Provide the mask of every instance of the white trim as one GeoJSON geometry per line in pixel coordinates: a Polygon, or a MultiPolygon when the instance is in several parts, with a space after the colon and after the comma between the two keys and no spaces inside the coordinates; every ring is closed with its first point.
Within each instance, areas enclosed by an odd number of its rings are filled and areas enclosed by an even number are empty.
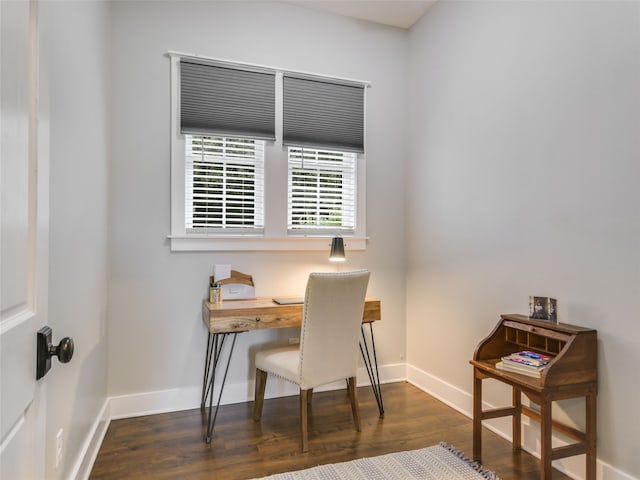
{"type": "MultiPolygon", "coordinates": [[[[36,312],[32,309],[25,303],[20,303],[16,308],[16,313],[11,315],[7,315],[7,318],[0,320],[0,335],[4,335],[14,328],[30,320],[34,317],[36,312]]],[[[8,311],[3,311],[2,314],[8,313],[8,311]]]]}
{"type": "MultiPolygon", "coordinates": [[[[413,385],[439,400],[467,417],[472,419],[472,412],[473,398],[471,394],[455,386],[411,365],[407,365],[407,381],[413,385]]],[[[507,440],[511,441],[511,421],[507,418],[492,419],[490,423],[486,422],[482,425],[507,440]]],[[[494,406],[486,402],[483,402],[483,409],[495,408],[494,406]]]]}
{"type": "Polygon", "coordinates": [[[184,136],[180,134],[179,122],[180,112],[179,95],[175,94],[180,90],[180,80],[178,64],[179,58],[171,56],[170,80],[171,88],[170,103],[171,107],[170,122],[171,175],[170,177],[171,207],[171,212],[170,221],[172,234],[179,232],[185,232],[185,198],[184,194],[185,176],[185,165],[184,161],[185,143],[184,136]],[[176,159],[183,159],[177,162],[176,159]]]}
{"type": "MultiPolygon", "coordinates": [[[[313,237],[297,236],[281,237],[243,236],[231,235],[227,236],[201,235],[170,235],[171,251],[285,251],[329,251],[331,237],[313,237]]],[[[368,238],[345,237],[345,250],[350,251],[365,251],[368,238]]]]}
{"type": "Polygon", "coordinates": [[[16,422],[7,433],[4,438],[0,444],[0,457],[4,453],[5,449],[7,449],[9,445],[17,435],[19,432],[24,430],[25,420],[25,415],[21,415],[16,422]]]}
{"type": "MultiPolygon", "coordinates": [[[[201,385],[189,387],[115,396],[110,398],[111,405],[110,409],[111,419],[118,419],[199,408],[201,399],[201,385]]],[[[254,380],[249,380],[240,382],[228,382],[225,386],[224,393],[221,400],[221,405],[225,405],[252,401],[254,393],[254,380]]],[[[298,394],[298,390],[292,383],[272,377],[267,384],[266,398],[273,398],[298,394]]],[[[380,380],[382,384],[394,382],[404,381],[406,377],[406,364],[394,364],[379,367],[380,380]]],[[[358,386],[366,386],[370,384],[366,371],[363,367],[358,370],[357,381],[358,386]]],[[[335,382],[315,389],[319,392],[345,388],[345,384],[341,382],[335,382]]],[[[213,393],[216,400],[220,389],[216,388],[213,393]]]]}
{"type": "Polygon", "coordinates": [[[111,421],[110,408],[110,399],[106,399],[83,444],[72,468],[69,478],[80,480],[88,480],[92,469],[111,421]]]}
{"type": "Polygon", "coordinates": [[[599,480],[639,480],[639,477],[634,477],[630,474],[624,472],[604,462],[598,460],[596,470],[596,478],[599,480]]]}
{"type": "Polygon", "coordinates": [[[408,364],[407,367],[407,381],[427,393],[471,419],[472,413],[472,397],[469,393],[426,372],[408,364]]]}
{"type": "Polygon", "coordinates": [[[111,397],[111,420],[186,410],[200,408],[200,387],[187,387],[180,389],[172,389],[115,396],[111,397]]]}

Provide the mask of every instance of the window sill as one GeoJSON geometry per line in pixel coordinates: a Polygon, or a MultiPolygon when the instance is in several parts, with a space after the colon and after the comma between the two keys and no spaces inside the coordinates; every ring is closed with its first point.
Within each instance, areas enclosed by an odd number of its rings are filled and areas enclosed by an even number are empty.
{"type": "MultiPolygon", "coordinates": [[[[276,237],[220,235],[187,235],[181,236],[169,235],[171,251],[303,251],[320,251],[329,250],[332,237],[304,236],[276,237]]],[[[368,239],[364,237],[344,237],[346,251],[365,251],[368,239]]]]}

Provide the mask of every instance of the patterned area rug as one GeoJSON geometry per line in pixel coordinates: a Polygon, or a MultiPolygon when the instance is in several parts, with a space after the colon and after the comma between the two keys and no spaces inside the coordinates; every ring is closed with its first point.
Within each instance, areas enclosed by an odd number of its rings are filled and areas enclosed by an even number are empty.
{"type": "Polygon", "coordinates": [[[461,452],[443,442],[438,445],[417,450],[394,453],[376,457],[362,459],[341,463],[318,466],[309,469],[272,475],[261,480],[501,480],[494,473],[485,469],[476,462],[471,461],[461,452]]]}

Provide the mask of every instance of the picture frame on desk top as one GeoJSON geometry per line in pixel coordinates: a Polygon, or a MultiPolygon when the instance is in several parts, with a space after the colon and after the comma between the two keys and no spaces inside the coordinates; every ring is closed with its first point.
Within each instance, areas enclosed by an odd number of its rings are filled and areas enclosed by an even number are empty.
{"type": "Polygon", "coordinates": [[[529,296],[529,318],[537,320],[548,321],[556,324],[558,323],[557,310],[557,302],[556,298],[535,296],[529,296]]]}

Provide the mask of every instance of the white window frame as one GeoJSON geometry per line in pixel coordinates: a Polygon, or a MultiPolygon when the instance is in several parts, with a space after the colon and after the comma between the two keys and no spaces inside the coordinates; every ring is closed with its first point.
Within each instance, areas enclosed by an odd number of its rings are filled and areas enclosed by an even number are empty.
{"type": "MultiPolygon", "coordinates": [[[[180,57],[187,55],[169,51],[171,66],[171,152],[171,231],[169,237],[171,251],[328,251],[331,237],[337,232],[287,232],[287,168],[287,147],[282,145],[282,69],[277,69],[276,82],[276,142],[265,142],[265,207],[264,216],[265,226],[263,234],[241,233],[190,233],[186,231],[185,212],[185,183],[186,179],[185,158],[185,136],[180,132],[179,117],[179,90],[180,86],[179,65],[180,57]]],[[[367,245],[366,226],[366,163],[362,154],[356,154],[356,209],[355,228],[352,233],[339,233],[344,237],[347,249],[351,251],[364,251],[367,245]]]]}

